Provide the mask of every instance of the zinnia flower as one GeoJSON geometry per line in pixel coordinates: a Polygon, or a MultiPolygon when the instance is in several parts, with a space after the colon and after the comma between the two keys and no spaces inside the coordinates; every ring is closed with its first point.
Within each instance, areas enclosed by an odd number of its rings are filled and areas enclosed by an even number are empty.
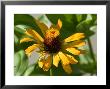
{"type": "Polygon", "coordinates": [[[80,55],[82,53],[81,48],[79,51],[78,47],[86,45],[84,44],[86,43],[82,40],[85,36],[84,37],[84,33],[76,33],[61,41],[60,38],[60,31],[62,26],[62,22],[59,18],[58,21],[57,25],[52,25],[48,28],[45,24],[37,20],[36,21],[37,24],[40,28],[44,36],[44,38],[41,37],[35,30],[31,29],[27,29],[25,33],[30,37],[26,37],[20,40],[20,43],[25,42],[33,41],[36,43],[34,44],[33,45],[28,47],[25,51],[28,56],[30,56],[34,50],[39,49],[35,52],[39,53],[40,56],[38,62],[39,67],[43,69],[44,71],[48,71],[51,68],[52,64],[57,67],[60,61],[65,72],[68,72],[66,73],[70,74],[72,73],[72,69],[70,64],[77,64],[78,62],[74,57],[74,55],[80,55]]]}

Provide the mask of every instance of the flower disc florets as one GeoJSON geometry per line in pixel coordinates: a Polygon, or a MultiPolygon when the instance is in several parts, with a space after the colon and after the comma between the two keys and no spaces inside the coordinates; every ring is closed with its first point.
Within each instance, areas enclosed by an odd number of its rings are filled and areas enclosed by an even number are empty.
{"type": "Polygon", "coordinates": [[[60,51],[61,47],[61,43],[59,37],[59,31],[54,29],[51,29],[47,31],[46,34],[44,41],[44,50],[50,53],[56,53],[60,51]]]}

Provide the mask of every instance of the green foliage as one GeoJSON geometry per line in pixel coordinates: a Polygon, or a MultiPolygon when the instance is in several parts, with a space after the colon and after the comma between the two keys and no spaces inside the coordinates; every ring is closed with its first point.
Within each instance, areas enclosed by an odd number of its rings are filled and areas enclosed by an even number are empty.
{"type": "Polygon", "coordinates": [[[86,19],[87,15],[88,14],[77,14],[76,17],[78,22],[80,22],[86,19]]]}
{"type": "Polygon", "coordinates": [[[37,25],[36,26],[36,21],[31,15],[25,14],[15,14],[14,17],[14,25],[24,25],[28,26],[33,29],[37,31],[37,32],[43,36],[42,32],[41,31],[37,25]]]}
{"type": "Polygon", "coordinates": [[[22,50],[18,51],[16,54],[15,52],[14,59],[14,73],[16,76],[20,75],[24,75],[23,74],[25,71],[28,65],[28,61],[27,57],[24,52],[25,51],[22,50]]]}
{"type": "MultiPolygon", "coordinates": [[[[24,50],[29,46],[33,44],[35,43],[33,42],[29,42],[21,43],[20,45],[20,41],[23,37],[27,37],[27,35],[23,32],[27,31],[25,30],[31,28],[35,30],[43,37],[43,35],[41,31],[37,25],[36,22],[35,18],[30,15],[26,14],[15,14],[14,17],[14,52],[14,74],[17,76],[48,76],[50,75],[50,71],[45,72],[40,68],[39,68],[37,63],[31,64],[33,65],[28,65],[29,63],[29,58],[25,54],[24,50]]],[[[95,30],[97,29],[97,15],[95,14],[46,14],[46,16],[41,15],[38,19],[39,19],[47,25],[48,25],[49,21],[56,25],[59,18],[62,22],[62,27],[60,31],[61,37],[60,35],[61,39],[62,40],[68,37],[74,33],[78,32],[82,32],[85,33],[86,37],[85,40],[88,42],[87,38],[88,39],[95,34],[95,30]],[[47,15],[47,19],[46,17],[47,15]]],[[[91,48],[89,44],[80,49],[85,49],[86,51],[86,53],[78,57],[74,56],[79,62],[79,63],[75,65],[71,65],[72,69],[73,69],[73,73],[70,75],[66,74],[63,69],[61,63],[59,63],[59,67],[57,69],[53,64],[52,67],[52,74],[55,76],[79,76],[88,74],[91,75],[96,75],[97,68],[97,64],[95,54],[94,55],[92,48],[90,51],[90,47],[91,48]],[[91,54],[92,52],[92,56],[91,54]]]]}
{"type": "Polygon", "coordinates": [[[24,76],[26,76],[30,75],[33,71],[36,65],[37,64],[32,64],[34,65],[30,65],[27,69],[24,74],[24,76]]]}
{"type": "MultiPolygon", "coordinates": [[[[30,46],[35,42],[30,42],[26,43],[28,42],[22,43],[20,45],[20,40],[24,37],[28,37],[24,32],[27,30],[23,28],[22,28],[20,24],[19,26],[15,26],[14,29],[14,51],[16,52],[22,49],[24,49],[24,50],[29,46],[30,46]]],[[[27,28],[27,26],[23,26],[26,28],[27,28]]],[[[29,28],[30,28],[30,27],[29,26],[29,28]]]]}
{"type": "Polygon", "coordinates": [[[52,23],[56,25],[59,18],[60,19],[61,19],[63,25],[62,26],[62,27],[60,31],[61,37],[62,39],[66,38],[71,35],[73,34],[71,33],[74,33],[76,29],[75,28],[76,24],[78,23],[75,15],[67,14],[68,15],[60,14],[47,14],[47,16],[52,23]],[[54,19],[53,20],[53,18],[54,18],[54,19]],[[69,30],[69,31],[68,32],[68,30],[69,30]]]}
{"type": "Polygon", "coordinates": [[[85,33],[86,37],[89,37],[94,34],[94,32],[90,30],[90,27],[94,25],[95,22],[94,22],[96,19],[96,15],[92,15],[80,14],[47,14],[47,16],[51,22],[54,22],[52,23],[57,24],[58,19],[60,18],[63,24],[61,30],[61,38],[63,39],[71,35],[75,32],[81,32],[85,33]]]}
{"type": "Polygon", "coordinates": [[[85,20],[81,22],[76,26],[76,28],[77,32],[81,32],[85,33],[86,37],[88,37],[94,34],[94,32],[90,30],[90,27],[93,25],[92,20],[85,20]]]}

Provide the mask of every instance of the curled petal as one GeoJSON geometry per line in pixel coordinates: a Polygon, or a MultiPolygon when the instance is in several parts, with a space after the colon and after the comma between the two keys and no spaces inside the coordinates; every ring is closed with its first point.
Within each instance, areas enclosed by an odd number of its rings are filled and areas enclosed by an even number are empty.
{"type": "Polygon", "coordinates": [[[20,40],[20,43],[32,41],[35,41],[33,39],[29,38],[24,38],[20,40]]]}
{"type": "Polygon", "coordinates": [[[69,37],[65,39],[64,38],[64,42],[71,42],[72,41],[79,40],[85,37],[84,33],[77,33],[75,34],[74,34],[69,37]]]}
{"type": "Polygon", "coordinates": [[[67,48],[66,50],[68,51],[74,55],[80,55],[80,51],[75,48],[67,48]]]}
{"type": "Polygon", "coordinates": [[[31,29],[27,29],[25,33],[30,36],[32,37],[40,43],[42,43],[44,40],[37,32],[31,29]]]}
{"type": "Polygon", "coordinates": [[[59,30],[60,30],[62,26],[62,22],[59,18],[58,21],[57,26],[59,30]]]}

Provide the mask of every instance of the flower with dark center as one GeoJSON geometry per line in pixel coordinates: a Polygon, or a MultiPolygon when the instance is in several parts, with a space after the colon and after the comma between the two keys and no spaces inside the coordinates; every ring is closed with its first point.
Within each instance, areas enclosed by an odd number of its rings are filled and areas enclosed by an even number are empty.
{"type": "Polygon", "coordinates": [[[45,38],[44,41],[44,50],[50,53],[56,53],[60,51],[61,47],[61,43],[59,37],[55,38],[45,38]]]}
{"type": "Polygon", "coordinates": [[[35,52],[38,52],[40,56],[39,59],[38,63],[39,67],[43,69],[44,71],[48,71],[51,68],[52,64],[57,67],[58,67],[59,62],[61,62],[63,68],[68,74],[72,73],[72,69],[70,65],[71,64],[77,64],[78,62],[74,57],[73,55],[78,55],[82,54],[82,50],[77,49],[77,48],[85,45],[85,41],[81,40],[81,39],[85,37],[84,33],[76,33],[61,41],[60,38],[60,30],[62,26],[62,22],[59,18],[57,25],[53,25],[49,28],[43,23],[38,20],[36,20],[37,25],[39,26],[44,36],[44,40],[35,30],[31,29],[27,29],[25,33],[30,37],[26,37],[20,40],[20,43],[25,42],[33,41],[36,43],[34,44],[33,45],[28,47],[25,51],[28,56],[31,56],[32,52],[37,49],[39,49],[39,50],[35,52]],[[71,54],[68,54],[69,52],[71,54]],[[67,51],[68,53],[66,53],[67,51]]]}

